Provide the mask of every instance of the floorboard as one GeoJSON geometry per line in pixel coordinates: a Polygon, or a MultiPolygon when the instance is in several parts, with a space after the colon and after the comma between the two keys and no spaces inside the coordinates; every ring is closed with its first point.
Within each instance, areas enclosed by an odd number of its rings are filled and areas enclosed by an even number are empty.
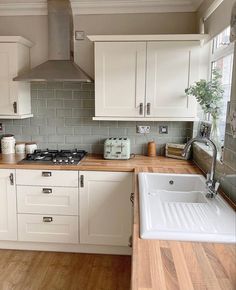
{"type": "Polygon", "coordinates": [[[27,251],[6,250],[0,250],[0,290],[130,290],[131,266],[131,256],[89,254],[67,253],[27,251]]]}

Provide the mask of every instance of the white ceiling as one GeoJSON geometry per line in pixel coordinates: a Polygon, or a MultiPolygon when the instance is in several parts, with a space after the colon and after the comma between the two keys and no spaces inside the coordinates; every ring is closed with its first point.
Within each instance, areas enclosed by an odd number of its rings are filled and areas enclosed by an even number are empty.
{"type": "MultiPolygon", "coordinates": [[[[73,13],[76,14],[94,14],[137,13],[148,13],[171,12],[189,12],[196,11],[202,2],[204,0],[70,0],[72,5],[73,13]]],[[[0,16],[7,15],[47,15],[47,0],[0,0],[0,16]]]]}

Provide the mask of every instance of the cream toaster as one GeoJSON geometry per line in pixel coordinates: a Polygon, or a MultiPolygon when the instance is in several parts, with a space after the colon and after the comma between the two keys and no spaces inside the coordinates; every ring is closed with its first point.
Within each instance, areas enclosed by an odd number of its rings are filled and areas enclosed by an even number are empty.
{"type": "Polygon", "coordinates": [[[119,159],[123,160],[130,159],[130,141],[128,138],[124,137],[111,137],[107,139],[106,139],[104,143],[104,158],[107,159],[115,159],[119,160],[119,159]]]}

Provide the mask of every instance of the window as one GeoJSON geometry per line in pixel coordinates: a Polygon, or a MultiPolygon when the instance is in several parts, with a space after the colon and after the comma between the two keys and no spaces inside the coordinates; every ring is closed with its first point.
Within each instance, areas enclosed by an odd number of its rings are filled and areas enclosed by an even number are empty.
{"type": "Polygon", "coordinates": [[[216,36],[212,41],[212,53],[210,63],[211,73],[214,68],[218,68],[222,75],[222,83],[224,90],[224,94],[222,108],[222,112],[219,121],[220,140],[219,140],[222,145],[224,145],[225,130],[226,124],[226,120],[227,104],[230,99],[231,89],[232,74],[233,62],[233,51],[234,47],[233,43],[230,43],[230,29],[229,27],[221,33],[216,36]]]}

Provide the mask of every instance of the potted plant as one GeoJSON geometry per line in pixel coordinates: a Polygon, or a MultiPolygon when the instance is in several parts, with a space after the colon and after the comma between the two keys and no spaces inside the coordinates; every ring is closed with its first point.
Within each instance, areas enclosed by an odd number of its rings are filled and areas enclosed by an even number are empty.
{"type": "Polygon", "coordinates": [[[221,113],[221,108],[223,97],[224,92],[221,81],[222,76],[218,69],[213,69],[212,74],[212,79],[209,81],[201,79],[185,90],[186,96],[194,96],[197,100],[200,105],[206,116],[211,116],[212,128],[211,134],[211,138],[220,150],[221,145],[219,139],[219,135],[218,120],[221,113]]]}

